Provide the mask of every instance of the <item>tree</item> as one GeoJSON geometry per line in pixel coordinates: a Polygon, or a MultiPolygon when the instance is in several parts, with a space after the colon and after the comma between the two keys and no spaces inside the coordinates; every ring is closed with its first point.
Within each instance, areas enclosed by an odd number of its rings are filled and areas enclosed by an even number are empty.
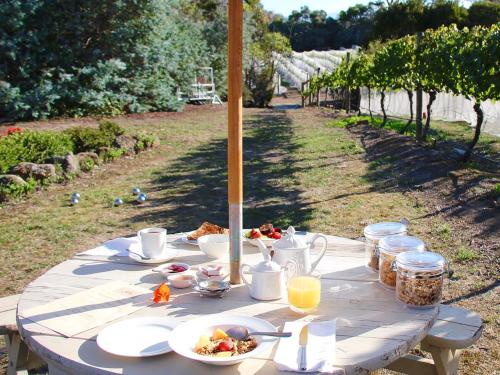
{"type": "Polygon", "coordinates": [[[480,25],[489,26],[499,22],[500,20],[500,3],[497,1],[476,1],[471,4],[468,10],[468,25],[473,26],[480,25]]]}
{"type": "Polygon", "coordinates": [[[473,149],[479,139],[484,116],[481,107],[481,103],[488,99],[493,100],[500,100],[500,62],[498,58],[498,47],[500,44],[500,26],[497,24],[487,28],[479,26],[469,30],[465,28],[461,31],[458,31],[459,37],[454,40],[460,41],[454,50],[457,52],[452,55],[453,62],[456,66],[456,84],[454,88],[457,94],[460,94],[474,101],[474,110],[477,116],[474,135],[462,160],[467,161],[470,157],[473,149]]]}

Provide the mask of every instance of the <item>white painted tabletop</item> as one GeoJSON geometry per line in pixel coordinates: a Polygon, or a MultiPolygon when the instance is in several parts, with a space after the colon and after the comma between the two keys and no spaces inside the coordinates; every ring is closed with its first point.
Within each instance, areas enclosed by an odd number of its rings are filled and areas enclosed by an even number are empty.
{"type": "MultiPolygon", "coordinates": [[[[195,362],[180,356],[173,352],[151,358],[127,358],[111,355],[99,349],[96,343],[96,336],[106,325],[98,327],[69,338],[22,317],[22,311],[114,280],[119,280],[154,290],[163,280],[161,275],[151,271],[154,265],[139,264],[126,257],[110,257],[79,255],[56,266],[30,284],[22,294],[18,307],[18,324],[21,335],[30,348],[48,362],[50,375],[67,374],[113,374],[142,375],[155,374],[190,375],[198,373],[223,375],[228,374],[272,374],[279,373],[273,361],[276,344],[272,350],[233,366],[212,366],[195,362]]],[[[377,275],[364,267],[364,246],[362,242],[329,235],[329,239],[334,245],[320,262],[317,269],[322,273],[322,287],[321,302],[316,312],[311,315],[316,321],[337,318],[336,365],[345,369],[346,374],[367,374],[371,371],[385,366],[408,352],[425,336],[437,317],[438,308],[419,310],[409,309],[396,300],[394,292],[383,287],[377,282],[377,275]]],[[[190,289],[171,289],[172,295],[169,303],[149,306],[130,315],[110,322],[138,316],[170,316],[182,322],[201,315],[224,312],[252,315],[269,321],[281,329],[285,322],[303,318],[289,309],[286,299],[269,302],[256,301],[250,297],[245,285],[237,285],[222,300],[201,297],[190,289]]],[[[179,244],[180,253],[174,261],[189,263],[195,272],[200,265],[211,261],[195,246],[179,244]]],[[[255,264],[262,259],[257,247],[245,244],[242,263],[255,264]]],[[[169,241],[179,240],[180,235],[169,235],[169,241]]],[[[229,263],[227,258],[216,263],[229,263]]]]}

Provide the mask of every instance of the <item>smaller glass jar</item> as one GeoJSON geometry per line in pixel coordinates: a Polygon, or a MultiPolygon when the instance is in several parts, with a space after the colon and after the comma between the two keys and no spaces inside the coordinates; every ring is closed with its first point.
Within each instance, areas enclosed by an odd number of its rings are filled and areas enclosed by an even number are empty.
{"type": "Polygon", "coordinates": [[[364,228],[364,235],[366,239],[365,244],[365,252],[366,266],[374,272],[378,272],[379,266],[378,245],[380,240],[386,236],[395,235],[406,235],[407,231],[407,225],[400,222],[379,222],[381,223],[370,224],[364,228]]]}
{"type": "Polygon", "coordinates": [[[379,280],[383,286],[395,289],[396,285],[396,277],[395,260],[397,255],[403,252],[410,251],[419,251],[421,252],[425,250],[425,243],[417,237],[402,235],[395,235],[382,238],[379,242],[378,249],[379,247],[379,280]]]}
{"type": "Polygon", "coordinates": [[[439,254],[427,251],[411,251],[401,253],[396,256],[396,266],[397,270],[396,285],[396,295],[399,300],[408,306],[414,308],[430,308],[435,306],[440,303],[442,295],[445,267],[445,259],[439,254]]]}

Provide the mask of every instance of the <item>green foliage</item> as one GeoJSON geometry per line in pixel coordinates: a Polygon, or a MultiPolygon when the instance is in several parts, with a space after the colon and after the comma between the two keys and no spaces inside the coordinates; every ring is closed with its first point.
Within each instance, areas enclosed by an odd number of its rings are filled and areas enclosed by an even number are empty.
{"type": "Polygon", "coordinates": [[[119,148],[109,148],[111,149],[107,150],[101,154],[101,156],[104,162],[110,162],[121,157],[126,151],[126,150],[119,148]]]}
{"type": "Polygon", "coordinates": [[[50,158],[55,156],[64,155],[73,150],[73,143],[71,137],[63,133],[48,131],[41,132],[25,130],[25,131],[0,138],[0,173],[6,173],[13,167],[22,162],[44,163],[50,158]]]}
{"type": "Polygon", "coordinates": [[[112,147],[117,136],[121,135],[125,132],[120,126],[113,122],[109,121],[104,121],[99,124],[99,128],[74,127],[64,131],[72,140],[74,145],[74,149],[76,153],[89,151],[96,152],[103,147],[112,147]]]}
{"type": "Polygon", "coordinates": [[[94,161],[90,158],[85,158],[82,160],[80,160],[80,169],[84,172],[89,172],[93,170],[95,166],[95,165],[94,161]]]}
{"type": "Polygon", "coordinates": [[[460,246],[457,251],[456,256],[456,260],[459,262],[467,262],[473,260],[477,257],[477,254],[471,249],[467,248],[464,246],[460,246]]]}
{"type": "Polygon", "coordinates": [[[98,129],[93,128],[79,127],[74,127],[64,131],[64,133],[73,139],[74,147],[76,153],[90,151],[97,152],[99,148],[104,147],[110,147],[113,145],[115,138],[112,133],[103,132],[98,129]]]}
{"type": "Polygon", "coordinates": [[[29,178],[25,184],[19,185],[14,183],[7,185],[0,185],[0,201],[3,201],[9,198],[19,198],[22,196],[32,192],[36,189],[37,185],[37,181],[33,178],[29,178]]]}
{"type": "Polygon", "coordinates": [[[102,132],[110,134],[114,136],[115,137],[125,134],[125,130],[122,128],[115,122],[107,120],[106,120],[99,122],[99,130],[102,132]]]}
{"type": "Polygon", "coordinates": [[[135,148],[135,152],[137,153],[146,149],[152,147],[155,141],[155,137],[154,135],[146,134],[140,134],[135,136],[135,138],[137,142],[134,148],[135,148]]]}
{"type": "Polygon", "coordinates": [[[83,2],[56,0],[51,1],[37,0],[22,1],[14,0],[0,6],[0,55],[4,57],[0,63],[0,111],[12,119],[44,118],[54,116],[116,115],[124,113],[179,109],[181,104],[177,101],[175,93],[177,86],[185,87],[191,83],[195,67],[199,64],[211,65],[209,49],[204,36],[212,33],[202,33],[202,23],[183,15],[179,0],[146,0],[130,1],[108,0],[103,1],[91,0],[83,2]]]}

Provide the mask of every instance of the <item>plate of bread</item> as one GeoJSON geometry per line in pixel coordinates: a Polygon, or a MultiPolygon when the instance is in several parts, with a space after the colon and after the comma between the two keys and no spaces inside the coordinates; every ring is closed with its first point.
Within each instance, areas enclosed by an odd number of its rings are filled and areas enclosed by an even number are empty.
{"type": "Polygon", "coordinates": [[[187,244],[198,246],[198,238],[210,234],[228,234],[230,229],[225,228],[209,222],[205,221],[199,228],[190,232],[186,233],[181,237],[181,241],[187,244]]]}

